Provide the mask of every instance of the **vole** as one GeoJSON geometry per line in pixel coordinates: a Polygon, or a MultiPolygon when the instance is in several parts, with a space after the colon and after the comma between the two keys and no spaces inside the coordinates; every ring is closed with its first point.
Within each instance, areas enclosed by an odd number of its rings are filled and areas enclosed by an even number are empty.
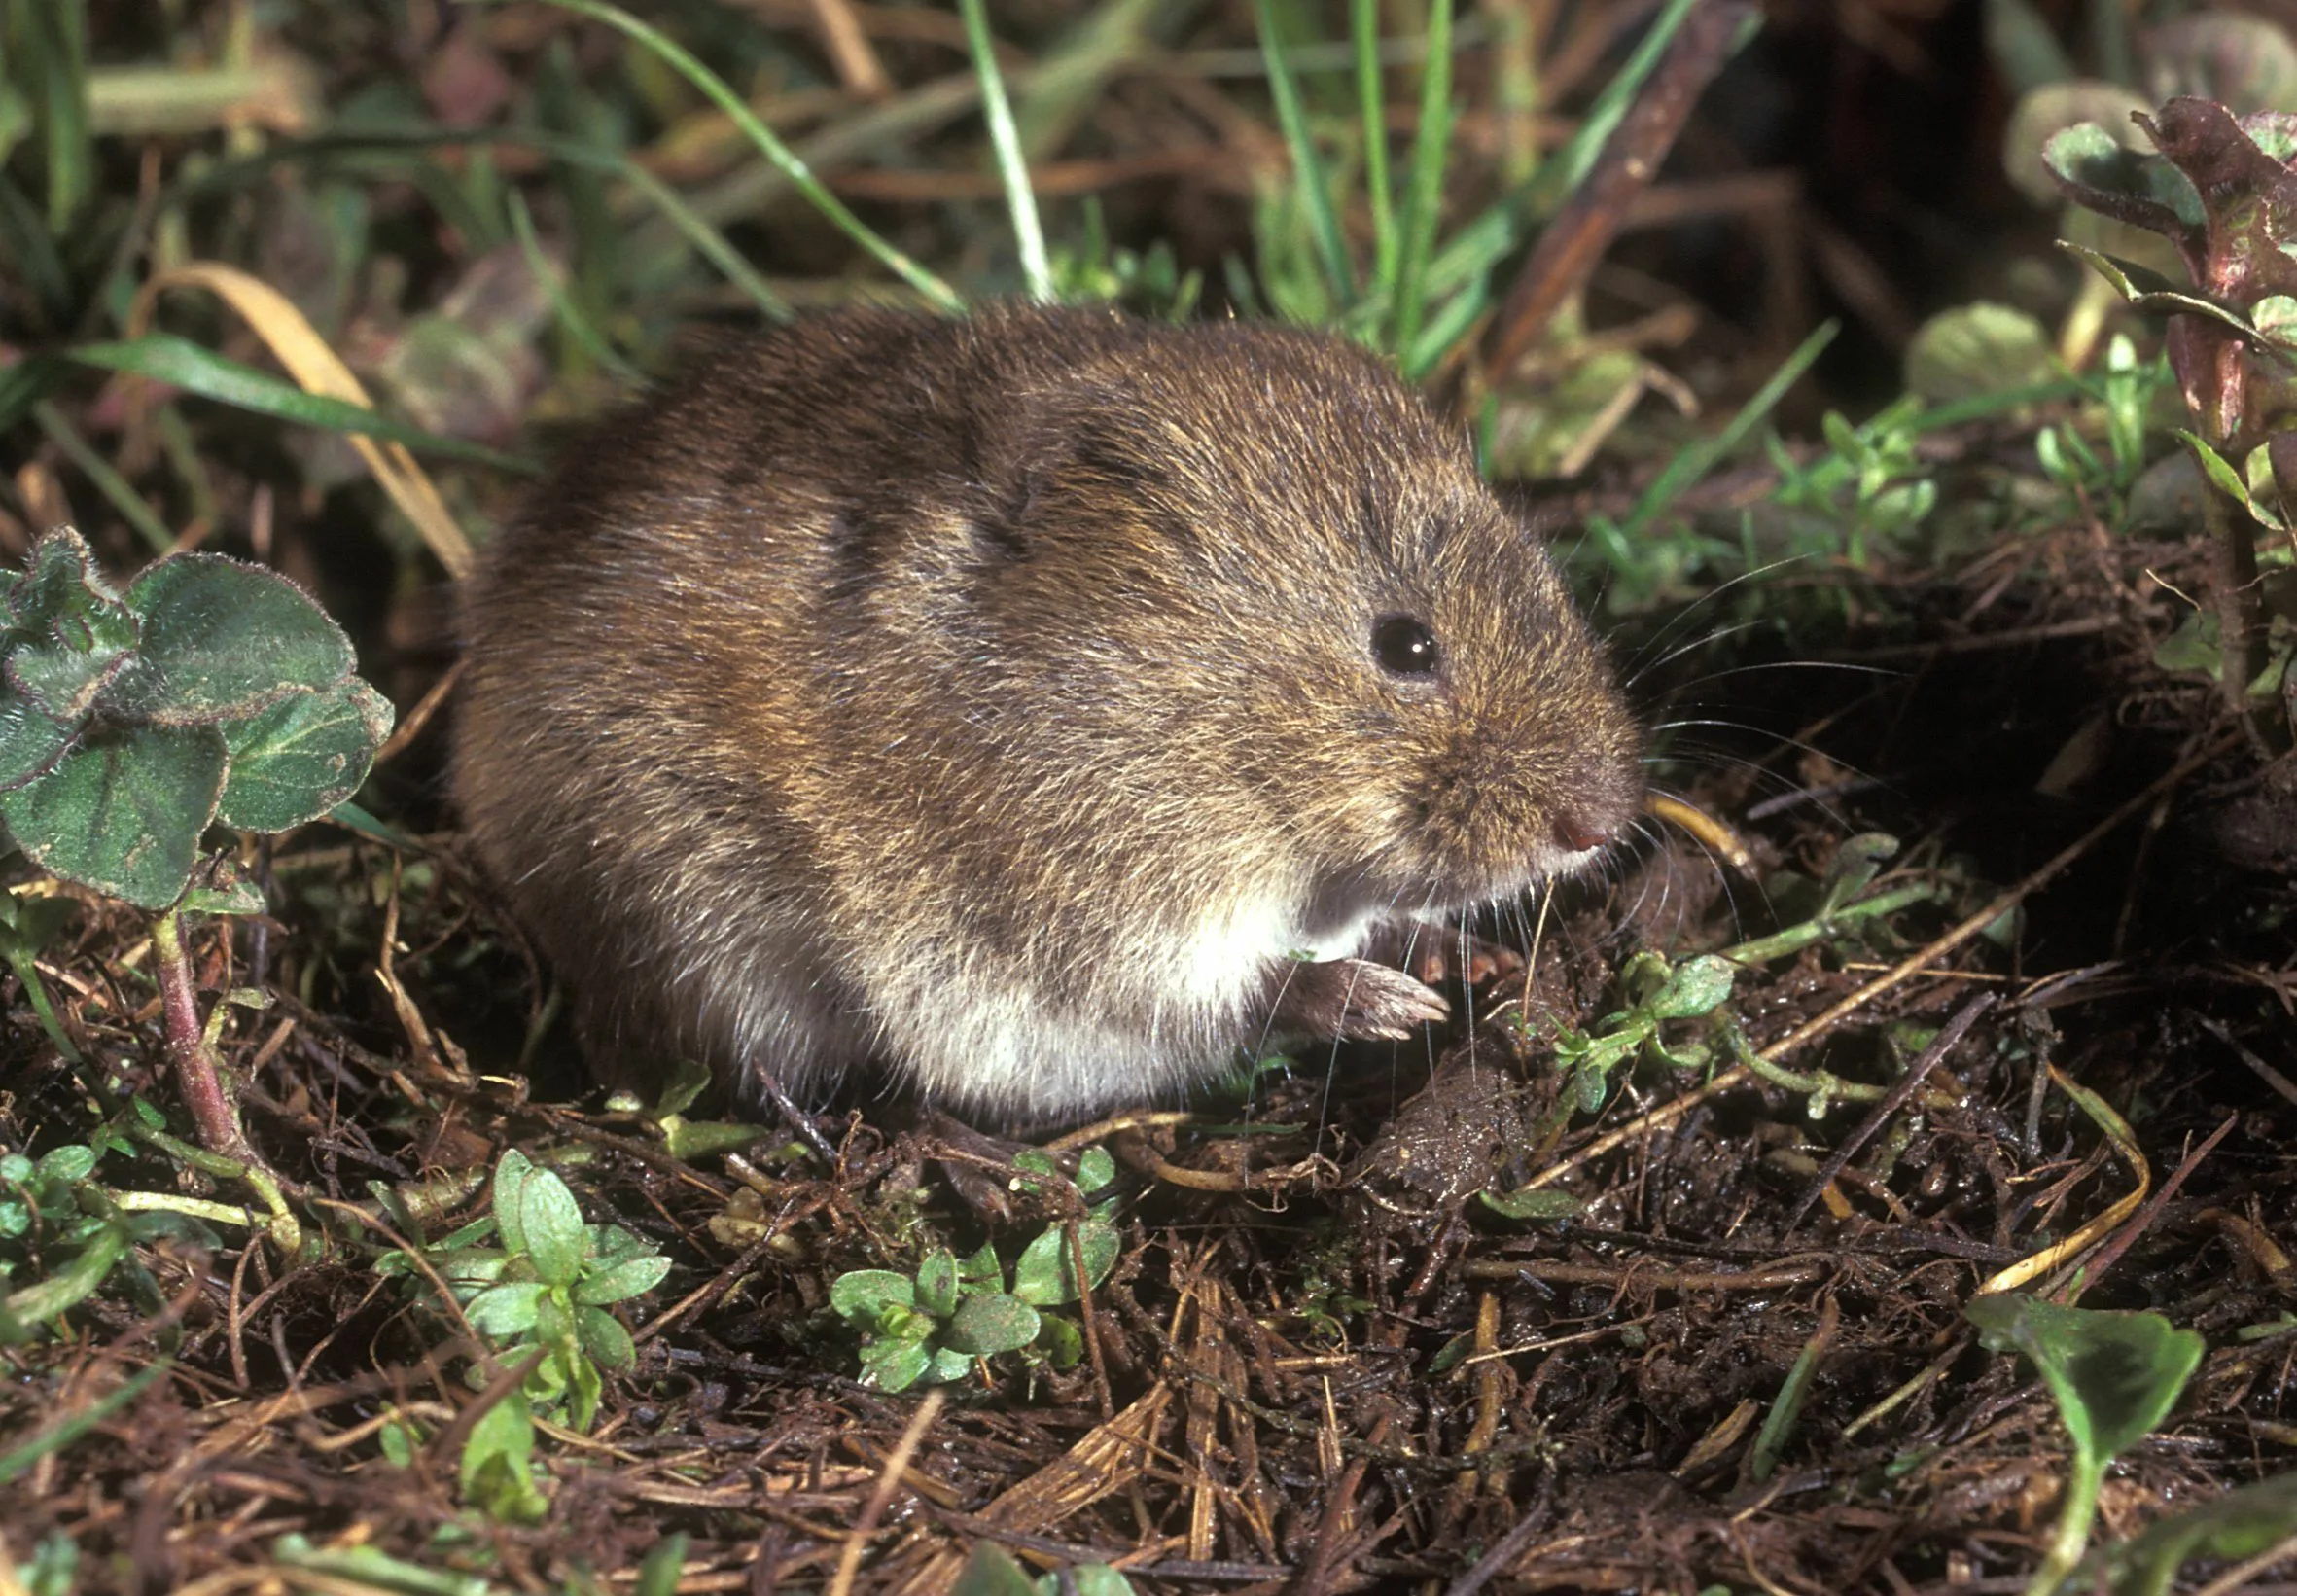
{"type": "Polygon", "coordinates": [[[761,1073],[795,1093],[882,1068],[952,1113],[1035,1121],[1171,1096],[1271,1033],[1400,1038],[1446,1008],[1421,980],[1362,956],[1410,923],[1443,919],[1586,865],[1639,802],[1638,730],[1603,656],[1537,542],[1485,488],[1461,431],[1438,420],[1374,354],[1330,337],[1256,325],[1158,325],[1102,310],[1001,307],[960,321],[873,309],[824,314],[733,345],[599,428],[494,544],[466,593],[467,660],[452,779],[477,855],[573,992],[586,1049],[607,1081],[642,1088],[694,1057],[738,1094],[761,1073]]]}

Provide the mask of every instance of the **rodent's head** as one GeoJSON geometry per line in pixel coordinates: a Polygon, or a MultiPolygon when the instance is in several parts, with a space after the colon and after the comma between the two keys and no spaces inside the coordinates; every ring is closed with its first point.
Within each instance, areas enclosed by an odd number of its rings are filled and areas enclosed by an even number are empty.
{"type": "Polygon", "coordinates": [[[1039,381],[1001,459],[982,470],[1007,557],[992,558],[978,592],[996,656],[1030,681],[1027,700],[1044,706],[1042,731],[1118,781],[1139,757],[1181,775],[1182,797],[1219,796],[1192,824],[1262,836],[1282,863],[1346,899],[1443,909],[1501,897],[1577,866],[1629,823],[1640,798],[1639,734],[1601,651],[1536,538],[1485,488],[1467,446],[1372,355],[1329,338],[1230,325],[1150,339],[1039,381]]]}

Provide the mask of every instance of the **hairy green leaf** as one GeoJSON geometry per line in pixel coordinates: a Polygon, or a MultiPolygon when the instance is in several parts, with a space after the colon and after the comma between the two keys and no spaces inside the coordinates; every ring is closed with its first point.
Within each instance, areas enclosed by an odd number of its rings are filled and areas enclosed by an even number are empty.
{"type": "Polygon", "coordinates": [[[0,818],[22,852],[51,872],[146,908],[165,908],[184,891],[195,861],[200,834],[213,817],[223,789],[227,756],[223,736],[211,727],[140,727],[114,733],[72,750],[46,775],[0,795],[0,818]]]}
{"type": "Polygon", "coordinates": [[[278,833],[321,818],[359,789],[393,724],[394,712],[387,699],[362,680],[351,676],[331,690],[293,695],[243,720],[227,723],[222,728],[230,755],[229,776],[218,816],[227,825],[257,833],[278,833]]]}
{"type": "Polygon", "coordinates": [[[330,690],[349,676],[355,661],[345,635],[299,587],[271,571],[218,555],[191,554],[167,558],[147,569],[128,589],[126,602],[142,621],[135,668],[115,689],[116,705],[124,715],[166,725],[209,724],[250,716],[297,692],[330,690]]]}

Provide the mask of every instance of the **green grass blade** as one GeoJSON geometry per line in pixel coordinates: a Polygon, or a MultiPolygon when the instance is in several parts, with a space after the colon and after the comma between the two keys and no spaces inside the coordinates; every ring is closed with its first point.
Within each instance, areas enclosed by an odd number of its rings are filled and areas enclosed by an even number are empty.
{"type": "Polygon", "coordinates": [[[0,1482],[11,1480],[43,1458],[55,1455],[113,1415],[130,1405],[173,1366],[173,1359],[161,1358],[93,1401],[60,1419],[0,1457],[0,1482]]]}
{"type": "Polygon", "coordinates": [[[1401,372],[1407,380],[1419,381],[1442,362],[1454,345],[1470,333],[1491,302],[1490,284],[1478,279],[1442,303],[1409,348],[1398,353],[1401,372]]]}
{"type": "Polygon", "coordinates": [[[1379,0],[1351,0],[1351,33],[1363,145],[1364,173],[1375,241],[1375,279],[1382,289],[1393,292],[1397,261],[1397,243],[1388,159],[1383,72],[1379,47],[1379,0]]]}
{"type": "Polygon", "coordinates": [[[1028,296],[1040,302],[1050,302],[1055,297],[1050,267],[1029,173],[1006,88],[997,61],[983,0],[960,0],[969,45],[980,83],[985,117],[1000,176],[1005,190],[1028,296]]]}
{"type": "MultiPolygon", "coordinates": [[[[965,301],[946,283],[858,219],[757,116],[743,98],[710,68],[660,31],[604,0],[549,0],[550,4],[610,25],[657,55],[721,110],[767,160],[839,231],[944,312],[963,313],[965,301]]],[[[483,5],[494,0],[471,0],[483,5]]]]}
{"type": "Polygon", "coordinates": [[[1586,176],[1666,50],[1700,0],[1671,0],[1616,75],[1607,84],[1573,135],[1541,167],[1525,190],[1520,202],[1523,213],[1536,222],[1551,215],[1586,176]]]}
{"type": "Polygon", "coordinates": [[[1255,0],[1260,41],[1278,119],[1291,157],[1294,182],[1302,194],[1331,301],[1344,306],[1355,295],[1354,275],[1327,177],[1308,127],[1295,78],[1281,49],[1270,0],[1255,0]]]}
{"type": "Polygon", "coordinates": [[[1391,347],[1399,352],[1411,349],[1419,334],[1425,309],[1427,268],[1440,223],[1444,179],[1450,149],[1452,0],[1434,0],[1428,17],[1428,54],[1423,67],[1419,118],[1407,185],[1394,293],[1395,302],[1391,347]]]}
{"type": "Polygon", "coordinates": [[[0,371],[0,434],[12,428],[62,380],[65,371],[64,365],[53,356],[43,355],[29,357],[0,371]]]}
{"type": "Polygon", "coordinates": [[[51,401],[43,400],[33,405],[30,411],[36,423],[66,458],[83,473],[105,498],[157,553],[166,553],[175,546],[173,534],[123,476],[88,443],[51,401]]]}
{"type": "Polygon", "coordinates": [[[19,38],[29,53],[47,178],[46,207],[50,231],[58,235],[66,231],[95,190],[95,161],[88,108],[86,5],[69,0],[18,0],[16,11],[20,21],[19,38]]]}
{"type": "Polygon", "coordinates": [[[66,325],[72,317],[75,297],[71,278],[55,242],[38,209],[5,174],[0,171],[0,264],[12,264],[19,278],[33,289],[41,312],[54,326],[66,325]]]}
{"type": "Polygon", "coordinates": [[[203,346],[174,335],[153,334],[132,340],[84,344],[68,350],[65,358],[88,367],[142,375],[203,397],[258,413],[346,434],[365,434],[424,451],[469,460],[519,474],[535,475],[538,469],[531,461],[478,444],[441,436],[350,402],[307,392],[286,380],[214,353],[203,346]]]}
{"type": "Polygon", "coordinates": [[[1830,320],[1812,333],[1717,436],[1680,449],[1652,481],[1618,529],[1623,542],[1634,538],[1743,441],[1801,376],[1839,332],[1839,323],[1830,320]]]}
{"type": "Polygon", "coordinates": [[[593,362],[624,383],[643,382],[643,375],[615,349],[570,292],[557,266],[543,249],[523,197],[513,189],[507,194],[512,231],[531,272],[544,289],[563,329],[593,362]]]}
{"type": "Polygon", "coordinates": [[[441,129],[425,123],[399,126],[368,126],[353,134],[333,134],[273,145],[258,158],[224,163],[192,176],[169,194],[167,204],[180,208],[200,198],[262,181],[283,161],[303,160],[317,164],[331,158],[461,146],[500,146],[532,150],[553,160],[619,177],[649,200],[696,251],[752,299],[768,320],[789,321],[792,308],[716,229],[669,186],[622,154],[519,129],[441,129]]]}

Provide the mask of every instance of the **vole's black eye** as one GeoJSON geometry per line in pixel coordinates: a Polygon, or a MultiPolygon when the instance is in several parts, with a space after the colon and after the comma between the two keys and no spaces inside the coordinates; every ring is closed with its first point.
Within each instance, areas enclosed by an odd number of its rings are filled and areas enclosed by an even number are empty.
{"type": "Polygon", "coordinates": [[[1396,676],[1422,677],[1432,675],[1437,668],[1439,653],[1435,636],[1425,623],[1409,616],[1388,616],[1376,621],[1370,638],[1373,656],[1384,671],[1396,676]]]}

